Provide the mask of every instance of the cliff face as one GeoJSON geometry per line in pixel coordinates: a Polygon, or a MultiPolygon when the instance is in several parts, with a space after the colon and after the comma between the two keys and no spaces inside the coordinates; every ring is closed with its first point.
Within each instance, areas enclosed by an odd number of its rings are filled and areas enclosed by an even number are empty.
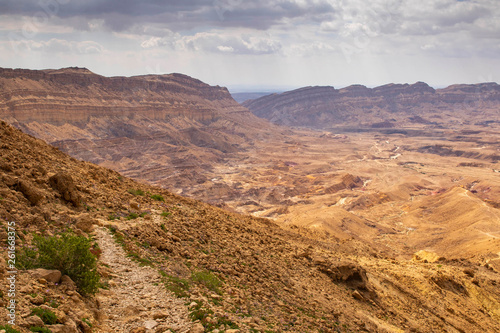
{"type": "Polygon", "coordinates": [[[442,89],[436,90],[421,81],[411,85],[407,84],[390,84],[370,89],[361,85],[354,85],[338,90],[332,87],[307,87],[279,94],[275,94],[244,102],[243,105],[247,107],[256,115],[278,124],[319,128],[328,128],[337,126],[368,127],[411,127],[429,125],[447,127],[454,124],[481,122],[497,119],[500,102],[500,86],[495,83],[486,83],[474,85],[455,85],[442,89]]]}
{"type": "Polygon", "coordinates": [[[173,117],[183,116],[197,121],[208,122],[214,121],[225,111],[247,112],[233,101],[226,88],[208,86],[200,81],[181,74],[159,75],[147,75],[128,78],[124,77],[104,77],[83,69],[71,69],[38,71],[13,69],[0,69],[0,114],[4,117],[10,117],[21,123],[36,121],[58,125],[66,123],[86,122],[92,117],[108,116],[113,117],[129,118],[137,115],[156,120],[167,120],[173,117]]]}
{"type": "Polygon", "coordinates": [[[243,149],[254,140],[254,136],[268,131],[271,126],[268,122],[254,116],[251,112],[234,101],[226,88],[209,85],[182,74],[152,75],[129,77],[106,77],[95,74],[84,68],[66,68],[57,70],[0,69],[0,118],[30,134],[56,146],[75,157],[110,167],[127,175],[163,185],[170,175],[188,172],[190,177],[181,177],[188,185],[206,180],[202,174],[216,162],[224,158],[225,154],[243,149]]]}

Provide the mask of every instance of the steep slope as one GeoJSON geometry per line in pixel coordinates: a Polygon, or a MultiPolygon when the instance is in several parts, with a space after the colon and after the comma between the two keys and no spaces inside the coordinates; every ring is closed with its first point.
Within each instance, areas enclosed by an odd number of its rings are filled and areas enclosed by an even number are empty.
{"type": "Polygon", "coordinates": [[[110,167],[126,175],[175,188],[179,182],[187,186],[205,181],[212,165],[222,160],[225,155],[245,148],[259,135],[264,135],[271,128],[268,123],[254,116],[246,109],[234,101],[226,88],[208,86],[200,81],[181,74],[157,75],[148,75],[132,77],[105,77],[95,74],[84,68],[65,68],[67,69],[38,71],[18,69],[0,69],[0,117],[24,131],[58,147],[75,157],[110,167]],[[167,175],[177,175],[174,180],[167,175]]]}
{"type": "MultiPolygon", "coordinates": [[[[33,233],[52,235],[71,229],[82,235],[97,233],[99,241],[103,238],[101,231],[92,231],[100,226],[108,226],[130,257],[158,271],[163,278],[155,284],[163,285],[188,303],[193,328],[222,331],[239,328],[240,332],[343,332],[352,331],[383,332],[434,332],[439,331],[492,332],[500,330],[500,275],[489,266],[470,263],[466,260],[442,261],[437,264],[399,260],[380,254],[362,242],[351,239],[342,240],[296,227],[282,229],[270,221],[226,212],[203,203],[173,195],[164,190],[136,182],[107,169],[73,159],[54,148],[0,122],[0,212],[3,227],[9,221],[16,221],[18,248],[30,244],[33,233]]],[[[55,301],[61,305],[55,310],[61,324],[45,325],[54,331],[81,332],[97,331],[112,332],[105,325],[109,306],[120,306],[109,301],[126,290],[127,285],[119,283],[124,277],[111,266],[101,264],[99,269],[105,283],[96,297],[83,297],[66,283],[58,284],[36,277],[33,272],[21,271],[18,276],[18,322],[23,333],[39,319],[27,315],[36,304],[47,307],[55,301]]],[[[170,314],[161,311],[151,319],[140,304],[133,304],[127,313],[126,321],[134,326],[134,332],[143,332],[150,327],[167,332],[170,314]]],[[[3,254],[0,264],[1,279],[7,278],[7,263],[3,254]]],[[[1,284],[2,303],[9,301],[6,284],[1,284]]],[[[146,292],[143,298],[151,298],[151,308],[156,307],[155,295],[146,292]]],[[[151,282],[137,283],[137,290],[151,282]]],[[[8,235],[2,231],[2,241],[8,235]]]]}
{"type": "Polygon", "coordinates": [[[414,84],[389,84],[371,89],[361,85],[354,85],[340,89],[329,87],[307,87],[279,94],[274,94],[241,103],[256,115],[282,125],[327,129],[335,127],[374,128],[444,128],[467,125],[492,126],[499,124],[498,109],[500,102],[500,86],[495,83],[485,83],[473,85],[455,85],[442,89],[434,89],[421,81],[414,84]]]}

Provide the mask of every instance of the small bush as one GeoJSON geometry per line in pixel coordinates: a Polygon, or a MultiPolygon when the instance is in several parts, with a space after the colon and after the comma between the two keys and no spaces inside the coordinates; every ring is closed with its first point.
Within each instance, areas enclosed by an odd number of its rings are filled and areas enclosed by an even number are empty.
{"type": "Polygon", "coordinates": [[[189,291],[189,282],[186,280],[173,276],[168,275],[164,272],[160,270],[160,274],[166,277],[165,286],[166,288],[174,293],[176,297],[180,298],[188,296],[187,291],[189,291]]]}
{"type": "Polygon", "coordinates": [[[21,332],[13,328],[9,325],[0,325],[0,330],[5,330],[6,333],[21,333],[21,332]]]}
{"type": "Polygon", "coordinates": [[[157,201],[161,201],[164,202],[165,200],[163,196],[162,195],[154,194],[155,195],[151,195],[151,198],[157,201]]]}
{"type": "Polygon", "coordinates": [[[120,217],[114,214],[110,214],[108,217],[108,219],[112,221],[118,219],[120,219],[120,217]]]}
{"type": "Polygon", "coordinates": [[[85,318],[84,319],[83,317],[82,322],[84,322],[90,327],[92,327],[93,326],[89,319],[85,318]]]}
{"type": "Polygon", "coordinates": [[[69,233],[64,233],[59,236],[45,237],[35,235],[34,240],[34,244],[38,252],[34,249],[25,247],[19,252],[18,263],[20,269],[42,268],[59,270],[64,275],[68,275],[75,283],[82,294],[94,294],[98,289],[100,276],[97,272],[97,263],[96,256],[91,253],[92,240],[83,236],[79,236],[69,233]]]}
{"type": "Polygon", "coordinates": [[[136,196],[142,196],[146,193],[145,192],[139,189],[135,190],[133,189],[129,189],[128,192],[133,195],[136,196]]]}
{"type": "Polygon", "coordinates": [[[160,214],[162,217],[166,217],[165,218],[170,216],[172,214],[169,212],[165,211],[160,214]]]}
{"type": "Polygon", "coordinates": [[[31,315],[36,315],[41,318],[45,325],[53,325],[57,323],[57,317],[55,313],[49,310],[40,308],[33,308],[32,311],[31,315]]]}
{"type": "Polygon", "coordinates": [[[199,283],[204,285],[205,286],[210,290],[218,294],[221,294],[220,288],[222,284],[222,282],[218,279],[219,278],[210,272],[206,271],[199,271],[201,272],[192,273],[192,280],[199,283]]]}
{"type": "Polygon", "coordinates": [[[126,218],[128,220],[136,219],[140,216],[138,215],[140,214],[134,213],[133,212],[129,214],[126,218]]]}
{"type": "Polygon", "coordinates": [[[42,327],[35,326],[30,328],[30,331],[34,332],[43,333],[51,333],[53,332],[49,329],[44,327],[42,327]]]}

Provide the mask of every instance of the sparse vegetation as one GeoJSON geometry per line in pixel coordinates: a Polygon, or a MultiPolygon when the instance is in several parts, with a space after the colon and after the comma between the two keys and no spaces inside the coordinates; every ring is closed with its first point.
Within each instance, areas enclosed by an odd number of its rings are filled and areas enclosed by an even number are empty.
{"type": "Polygon", "coordinates": [[[34,326],[30,328],[30,331],[40,333],[52,333],[52,331],[50,329],[43,327],[34,326]]]}
{"type": "Polygon", "coordinates": [[[140,189],[129,189],[128,192],[129,193],[135,196],[142,196],[146,193],[140,189]]]}
{"type": "Polygon", "coordinates": [[[153,200],[160,201],[164,202],[165,200],[163,196],[158,194],[154,194],[150,196],[153,200]]]}
{"type": "Polygon", "coordinates": [[[19,269],[23,269],[42,268],[59,270],[64,275],[68,275],[75,283],[82,294],[92,294],[96,292],[98,288],[100,276],[97,272],[97,265],[96,256],[91,253],[91,239],[82,236],[78,236],[71,233],[64,233],[57,236],[44,237],[36,235],[34,237],[34,247],[25,247],[19,252],[17,265],[19,269]]]}
{"type": "Polygon", "coordinates": [[[139,217],[139,214],[132,212],[125,218],[128,220],[130,220],[135,219],[139,217]]]}
{"type": "Polygon", "coordinates": [[[168,275],[168,274],[161,270],[160,269],[160,273],[165,279],[164,278],[165,287],[169,290],[174,293],[176,297],[181,298],[186,297],[188,296],[189,286],[189,281],[182,279],[178,277],[168,275]]]}
{"type": "Polygon", "coordinates": [[[147,213],[145,212],[139,214],[132,212],[125,218],[128,220],[136,219],[140,217],[143,217],[147,215],[147,213]]]}
{"type": "Polygon", "coordinates": [[[171,217],[171,213],[166,211],[165,211],[160,214],[160,215],[165,218],[169,217],[170,215],[171,217]]]}
{"type": "Polygon", "coordinates": [[[222,294],[220,288],[222,284],[222,283],[217,276],[216,277],[213,273],[206,271],[202,271],[198,272],[192,273],[192,279],[193,281],[201,284],[208,288],[210,290],[218,294],[222,294]]]}
{"type": "Polygon", "coordinates": [[[11,327],[13,326],[7,325],[2,325],[1,327],[0,325],[0,330],[5,330],[6,333],[21,333],[21,332],[13,328],[11,327]]]}
{"type": "Polygon", "coordinates": [[[120,219],[120,217],[115,214],[110,214],[109,216],[108,214],[108,219],[112,221],[118,219],[120,219]]]}
{"type": "Polygon", "coordinates": [[[32,315],[36,315],[47,325],[52,325],[56,324],[58,319],[55,313],[47,309],[39,308],[33,308],[31,314],[32,315]]]}
{"type": "Polygon", "coordinates": [[[88,318],[84,318],[83,317],[82,322],[86,323],[89,327],[92,327],[93,326],[89,319],[88,318]]]}

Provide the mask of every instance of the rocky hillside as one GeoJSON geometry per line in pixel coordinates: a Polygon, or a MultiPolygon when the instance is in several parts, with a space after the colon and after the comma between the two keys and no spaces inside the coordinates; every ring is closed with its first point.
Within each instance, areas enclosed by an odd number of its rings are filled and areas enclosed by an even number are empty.
{"type": "MultiPolygon", "coordinates": [[[[500,274],[486,262],[473,263],[463,259],[448,260],[422,251],[412,260],[396,260],[390,252],[382,253],[355,239],[338,239],[325,233],[317,233],[297,227],[281,228],[269,220],[234,214],[190,199],[179,197],[159,188],[136,182],[113,171],[71,158],[60,151],[2,122],[0,127],[0,215],[2,223],[1,240],[7,240],[6,224],[15,222],[17,255],[26,247],[33,245],[33,235],[53,236],[68,230],[93,238],[93,253],[100,257],[97,268],[102,280],[96,295],[82,295],[70,278],[38,270],[20,271],[16,281],[16,330],[27,333],[31,327],[44,327],[56,332],[379,332],[494,332],[500,330],[500,274]],[[35,313],[53,311],[55,322],[35,313]]],[[[0,259],[0,278],[5,281],[9,277],[5,247],[0,259]]],[[[6,283],[1,283],[0,301],[4,307],[11,300],[6,283]]]]}
{"type": "Polygon", "coordinates": [[[411,84],[389,84],[371,89],[361,85],[354,85],[340,89],[329,87],[307,87],[279,94],[274,94],[244,102],[243,105],[249,108],[255,115],[269,120],[276,124],[326,129],[334,127],[375,128],[430,128],[453,128],[457,126],[477,125],[486,127],[499,124],[498,109],[500,102],[500,86],[495,83],[485,83],[473,85],[453,85],[443,89],[435,89],[422,82],[411,84]]]}
{"type": "Polygon", "coordinates": [[[233,100],[226,88],[210,86],[200,81],[181,74],[157,75],[148,75],[132,77],[105,77],[95,74],[84,68],[66,68],[58,70],[48,70],[0,69],[0,117],[24,131],[58,147],[75,157],[110,167],[126,175],[175,188],[179,183],[190,185],[206,181],[206,173],[214,163],[221,160],[228,154],[248,147],[259,135],[265,136],[272,126],[253,115],[246,109],[233,100]],[[174,179],[168,179],[168,175],[179,175],[174,179]]]}

